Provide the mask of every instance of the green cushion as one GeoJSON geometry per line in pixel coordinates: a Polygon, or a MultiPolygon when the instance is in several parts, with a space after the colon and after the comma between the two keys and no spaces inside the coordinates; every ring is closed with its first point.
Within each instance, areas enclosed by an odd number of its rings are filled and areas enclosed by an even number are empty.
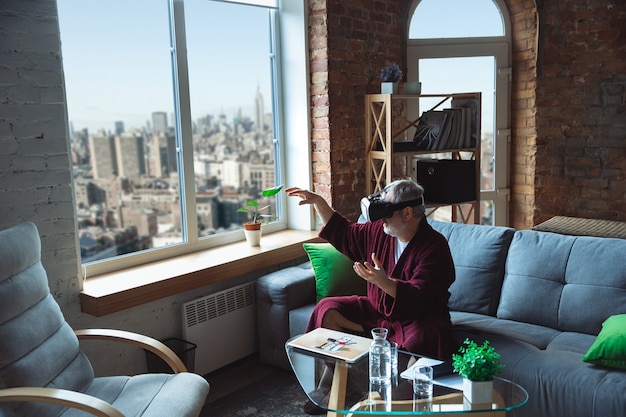
{"type": "Polygon", "coordinates": [[[609,317],[602,325],[602,329],[599,334],[594,343],[583,357],[583,361],[607,367],[626,370],[626,314],[622,314],[609,317]]]}
{"type": "Polygon", "coordinates": [[[348,295],[357,294],[362,295],[366,294],[366,282],[355,273],[353,269],[353,262],[348,258],[328,243],[305,243],[303,246],[311,262],[315,274],[316,292],[316,301],[320,301],[324,297],[331,296],[348,295]]]}

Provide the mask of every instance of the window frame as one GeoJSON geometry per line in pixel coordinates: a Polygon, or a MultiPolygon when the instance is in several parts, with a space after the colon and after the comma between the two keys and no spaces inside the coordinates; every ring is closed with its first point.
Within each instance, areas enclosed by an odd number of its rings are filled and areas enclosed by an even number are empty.
{"type": "Polygon", "coordinates": [[[506,6],[502,0],[492,0],[503,20],[504,35],[500,36],[479,37],[414,39],[408,38],[408,28],[420,0],[414,0],[407,22],[407,81],[419,81],[418,59],[441,58],[482,57],[493,57],[495,61],[494,110],[494,188],[490,190],[481,190],[481,201],[493,200],[493,225],[507,226],[509,222],[510,178],[509,172],[510,160],[510,147],[511,71],[512,59],[510,35],[511,31],[511,25],[506,6]]]}
{"type": "MultiPolygon", "coordinates": [[[[274,25],[272,58],[274,99],[272,105],[275,127],[274,147],[277,182],[309,185],[312,181],[311,168],[303,170],[303,166],[311,167],[310,152],[303,151],[310,148],[310,117],[308,109],[308,68],[306,36],[307,24],[306,0],[292,0],[278,3],[274,0],[233,1],[234,2],[267,7],[275,5],[270,24],[274,25]]],[[[172,66],[177,75],[172,79],[179,94],[174,94],[176,119],[177,153],[181,178],[181,200],[186,206],[181,219],[183,242],[171,245],[118,256],[88,263],[81,263],[82,279],[133,267],[245,240],[243,229],[203,238],[197,236],[196,203],[193,169],[193,155],[189,150],[193,149],[187,61],[185,54],[177,54],[176,51],[186,51],[184,27],[184,0],[168,0],[170,9],[170,24],[172,35],[172,66]]],[[[314,230],[314,219],[311,210],[304,209],[281,193],[276,197],[280,220],[264,225],[264,233],[271,233],[289,228],[296,230],[314,230]]]]}

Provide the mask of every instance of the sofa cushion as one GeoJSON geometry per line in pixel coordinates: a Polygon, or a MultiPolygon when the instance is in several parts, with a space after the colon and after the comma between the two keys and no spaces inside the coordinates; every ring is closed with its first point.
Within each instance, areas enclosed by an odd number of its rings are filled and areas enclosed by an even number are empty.
{"type": "Polygon", "coordinates": [[[310,318],[314,309],[315,305],[313,304],[309,304],[304,306],[293,309],[289,311],[289,327],[290,337],[299,335],[304,334],[310,318]]]}
{"type": "Polygon", "coordinates": [[[622,369],[626,369],[626,314],[622,314],[609,317],[603,324],[600,332],[594,343],[584,356],[583,361],[607,367],[622,369]]]}
{"type": "Polygon", "coordinates": [[[496,317],[536,324],[561,330],[596,335],[600,331],[602,322],[611,315],[618,313],[626,313],[626,274],[620,273],[624,268],[624,259],[623,255],[626,251],[626,240],[609,238],[568,236],[551,233],[531,231],[516,231],[510,247],[508,255],[500,305],[496,317]]]}
{"type": "Polygon", "coordinates": [[[483,334],[488,340],[490,335],[499,335],[514,340],[526,343],[533,346],[538,349],[545,349],[556,338],[562,333],[560,331],[547,327],[538,325],[507,320],[499,319],[492,316],[461,312],[451,312],[451,318],[455,334],[462,332],[469,334],[483,334]]]}
{"type": "Polygon", "coordinates": [[[504,275],[504,267],[509,245],[515,232],[512,228],[462,224],[429,220],[432,227],[444,236],[448,241],[455,266],[456,278],[450,288],[451,296],[449,302],[449,306],[451,310],[495,315],[499,300],[501,287],[504,275]]]}
{"type": "Polygon", "coordinates": [[[353,262],[348,258],[336,249],[329,243],[304,243],[303,246],[310,260],[315,275],[316,301],[320,301],[323,297],[332,296],[360,294],[366,294],[366,282],[357,275],[353,269],[353,262]]]}
{"type": "Polygon", "coordinates": [[[594,335],[589,335],[584,333],[566,332],[560,332],[550,343],[546,348],[546,350],[552,350],[576,353],[582,357],[589,349],[596,339],[594,335]]]}
{"type": "Polygon", "coordinates": [[[623,374],[618,380],[622,382],[614,381],[615,386],[610,387],[604,382],[613,372],[581,362],[581,355],[575,352],[555,350],[540,350],[533,352],[528,352],[515,366],[509,378],[528,390],[529,395],[528,403],[519,410],[526,416],[556,416],[560,417],[571,416],[618,416],[623,415],[626,404],[626,396],[622,394],[625,380],[623,374]]]}
{"type": "Polygon", "coordinates": [[[558,329],[558,322],[559,304],[565,282],[565,277],[568,258],[576,237],[530,231],[517,231],[514,236],[510,247],[506,264],[506,270],[501,299],[497,314],[498,318],[513,320],[546,326],[558,329]]]}
{"type": "Polygon", "coordinates": [[[600,331],[603,323],[609,316],[626,313],[626,252],[626,239],[590,237],[578,237],[574,242],[566,269],[566,281],[560,302],[559,321],[559,328],[566,331],[582,332],[596,336],[600,331]]]}

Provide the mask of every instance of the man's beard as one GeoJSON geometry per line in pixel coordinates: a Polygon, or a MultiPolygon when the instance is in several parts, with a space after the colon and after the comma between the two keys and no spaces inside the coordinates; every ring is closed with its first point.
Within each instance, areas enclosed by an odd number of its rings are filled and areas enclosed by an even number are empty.
{"type": "Polygon", "coordinates": [[[385,233],[390,236],[394,237],[398,237],[397,236],[395,232],[395,229],[391,227],[388,223],[383,223],[383,228],[385,233]]]}

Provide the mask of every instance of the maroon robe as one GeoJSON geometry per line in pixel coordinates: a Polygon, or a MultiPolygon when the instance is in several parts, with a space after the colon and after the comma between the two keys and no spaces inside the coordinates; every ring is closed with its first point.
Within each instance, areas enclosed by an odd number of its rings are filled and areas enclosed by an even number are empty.
{"type": "Polygon", "coordinates": [[[456,349],[453,336],[448,305],[450,294],[448,290],[455,278],[455,271],[449,247],[445,238],[428,224],[425,218],[421,220],[418,230],[405,249],[396,264],[394,259],[396,238],[384,233],[382,220],[363,224],[351,222],[336,211],[332,217],[319,234],[352,260],[373,262],[371,258],[372,253],[376,254],[388,275],[397,281],[396,299],[390,296],[373,283],[367,283],[367,296],[351,296],[329,297],[321,300],[316,306],[307,327],[307,331],[321,326],[323,316],[329,309],[335,309],[347,318],[362,325],[368,333],[373,327],[386,327],[389,331],[388,340],[397,342],[401,349],[429,357],[448,360],[456,349]]]}

